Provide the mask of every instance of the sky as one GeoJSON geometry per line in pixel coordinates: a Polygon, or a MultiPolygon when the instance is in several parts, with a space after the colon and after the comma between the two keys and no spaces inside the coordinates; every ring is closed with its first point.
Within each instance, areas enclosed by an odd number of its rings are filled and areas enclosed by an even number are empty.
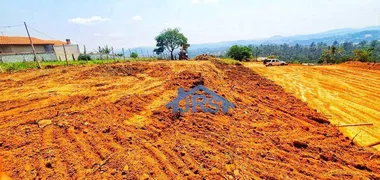
{"type": "Polygon", "coordinates": [[[20,25],[25,21],[31,28],[30,32],[32,36],[44,39],[53,39],[64,40],[68,37],[73,42],[92,50],[99,46],[107,45],[112,46],[116,49],[146,46],[155,46],[155,38],[163,29],[178,27],[189,40],[190,44],[208,43],[237,40],[262,39],[277,35],[286,36],[316,33],[334,29],[347,28],[362,28],[372,26],[380,26],[380,0],[237,0],[63,0],[0,0],[0,34],[10,36],[26,36],[26,32],[23,26],[8,28],[3,26],[20,25]]]}

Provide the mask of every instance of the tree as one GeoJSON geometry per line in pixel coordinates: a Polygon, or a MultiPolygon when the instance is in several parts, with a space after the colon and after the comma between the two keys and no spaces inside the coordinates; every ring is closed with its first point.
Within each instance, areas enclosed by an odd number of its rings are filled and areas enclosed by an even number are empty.
{"type": "Polygon", "coordinates": [[[332,47],[328,47],[328,49],[324,49],[320,58],[320,62],[319,60],[318,63],[337,63],[342,60],[340,58],[339,60],[341,54],[344,52],[343,50],[338,48],[334,46],[330,46],[332,47]]]}
{"type": "Polygon", "coordinates": [[[235,45],[231,47],[227,53],[227,57],[228,56],[236,60],[237,60],[241,61],[245,59],[245,60],[249,59],[252,55],[252,52],[250,48],[246,46],[243,46],[235,45]]]}
{"type": "Polygon", "coordinates": [[[320,63],[331,63],[332,61],[332,56],[330,50],[324,49],[319,61],[317,62],[320,63]]]}
{"type": "Polygon", "coordinates": [[[355,57],[355,61],[356,60],[363,62],[368,62],[372,60],[372,54],[373,48],[370,48],[366,50],[362,49],[360,49],[354,50],[355,57]]]}
{"type": "Polygon", "coordinates": [[[375,48],[378,43],[378,41],[376,40],[372,40],[370,43],[370,47],[375,48]]]}
{"type": "Polygon", "coordinates": [[[339,42],[335,40],[332,45],[334,47],[335,47],[339,46],[339,42]]]}
{"type": "Polygon", "coordinates": [[[135,52],[132,52],[130,55],[131,58],[137,58],[138,56],[139,55],[135,52]]]}
{"type": "Polygon", "coordinates": [[[100,47],[99,45],[98,50],[99,48],[98,52],[104,54],[110,54],[111,50],[108,46],[108,45],[103,46],[105,47],[100,47]]]}
{"type": "Polygon", "coordinates": [[[255,58],[256,61],[260,52],[259,47],[251,45],[247,46],[251,49],[252,53],[252,54],[255,58]]]}
{"type": "Polygon", "coordinates": [[[166,50],[165,49],[170,52],[171,58],[171,60],[174,60],[174,53],[173,55],[174,50],[180,47],[181,46],[186,45],[188,40],[184,35],[185,34],[179,32],[181,31],[177,28],[173,28],[175,29],[168,28],[159,34],[155,39],[157,43],[156,46],[158,48],[154,49],[154,52],[158,55],[164,52],[166,50]]]}
{"type": "Polygon", "coordinates": [[[368,42],[369,41],[364,40],[359,43],[359,47],[360,47],[364,48],[368,42]]]}

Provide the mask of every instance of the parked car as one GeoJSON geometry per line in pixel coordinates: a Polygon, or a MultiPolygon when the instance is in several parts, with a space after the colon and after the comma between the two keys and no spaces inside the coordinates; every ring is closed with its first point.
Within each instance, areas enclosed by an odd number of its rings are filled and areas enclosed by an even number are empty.
{"type": "Polygon", "coordinates": [[[265,61],[265,66],[281,66],[288,65],[285,61],[281,61],[277,59],[267,59],[269,60],[265,61]]]}

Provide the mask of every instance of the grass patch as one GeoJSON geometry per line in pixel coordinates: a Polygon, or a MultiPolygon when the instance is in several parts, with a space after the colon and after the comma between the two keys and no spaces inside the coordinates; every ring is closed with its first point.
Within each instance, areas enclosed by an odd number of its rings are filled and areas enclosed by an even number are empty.
{"type": "MultiPolygon", "coordinates": [[[[147,61],[153,61],[158,59],[154,58],[139,58],[131,59],[129,58],[125,60],[115,60],[111,59],[107,60],[91,60],[87,61],[83,60],[75,61],[69,61],[69,66],[82,65],[88,65],[105,64],[123,62],[147,61]]],[[[0,72],[2,70],[6,72],[12,72],[29,69],[37,69],[37,65],[36,62],[17,62],[13,63],[0,63],[0,72]]],[[[66,61],[43,61],[45,62],[40,62],[43,69],[48,66],[66,66],[66,61]]]]}
{"type": "Polygon", "coordinates": [[[12,72],[21,70],[30,69],[36,69],[37,67],[36,63],[34,62],[16,62],[14,63],[0,63],[0,66],[3,71],[12,72]]]}

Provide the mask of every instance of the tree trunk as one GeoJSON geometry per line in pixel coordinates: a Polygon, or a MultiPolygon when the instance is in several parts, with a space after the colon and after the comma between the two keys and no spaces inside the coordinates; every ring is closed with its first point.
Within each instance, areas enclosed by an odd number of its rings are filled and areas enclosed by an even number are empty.
{"type": "Polygon", "coordinates": [[[174,60],[173,51],[171,51],[171,60],[174,60]]]}

